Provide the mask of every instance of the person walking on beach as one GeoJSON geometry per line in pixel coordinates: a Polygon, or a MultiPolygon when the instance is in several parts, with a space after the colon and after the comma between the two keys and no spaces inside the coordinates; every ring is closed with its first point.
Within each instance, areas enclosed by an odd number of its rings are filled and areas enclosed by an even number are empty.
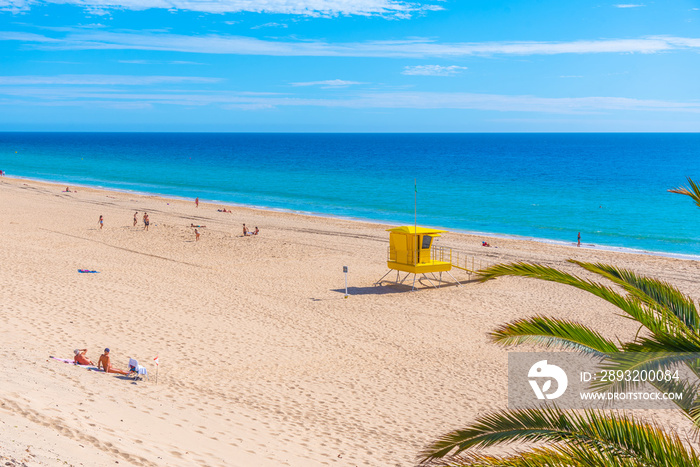
{"type": "Polygon", "coordinates": [[[137,218],[138,212],[135,212],[133,219],[133,226],[136,226],[137,224],[137,218]]]}
{"type": "Polygon", "coordinates": [[[247,236],[249,233],[249,232],[245,224],[243,224],[243,236],[247,236]]]}
{"type": "Polygon", "coordinates": [[[149,223],[150,223],[148,214],[146,213],[145,212],[143,218],[144,226],[144,230],[147,231],[149,230],[149,223]]]}
{"type": "Polygon", "coordinates": [[[100,227],[101,230],[103,227],[103,217],[104,216],[100,215],[98,223],[99,223],[100,227]]]}
{"type": "Polygon", "coordinates": [[[110,350],[109,348],[106,348],[103,353],[100,357],[97,365],[98,369],[103,369],[105,373],[113,373],[125,375],[130,374],[128,372],[114,368],[111,364],[111,361],[109,356],[110,350]]]}
{"type": "Polygon", "coordinates": [[[581,243],[581,235],[579,231],[578,234],[578,239],[577,246],[580,247],[581,243]]]}
{"type": "Polygon", "coordinates": [[[199,203],[199,199],[200,198],[196,197],[195,202],[196,207],[198,208],[199,203]]]}
{"type": "Polygon", "coordinates": [[[196,228],[194,229],[195,237],[196,235],[195,241],[198,241],[200,236],[200,234],[196,228]]]}

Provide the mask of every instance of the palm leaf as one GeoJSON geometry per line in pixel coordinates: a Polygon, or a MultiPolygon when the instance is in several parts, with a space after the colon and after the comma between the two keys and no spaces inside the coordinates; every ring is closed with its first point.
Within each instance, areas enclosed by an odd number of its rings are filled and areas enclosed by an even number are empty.
{"type": "Polygon", "coordinates": [[[501,326],[488,334],[495,343],[505,346],[526,343],[543,345],[548,348],[556,347],[577,350],[584,353],[590,353],[598,355],[616,352],[620,350],[613,342],[604,338],[600,334],[585,326],[571,321],[554,319],[541,316],[536,316],[531,318],[519,320],[501,326]]]}
{"type": "Polygon", "coordinates": [[[442,459],[433,460],[427,463],[432,467],[556,467],[647,467],[635,458],[622,458],[599,449],[585,448],[574,446],[557,446],[551,447],[535,448],[531,450],[501,457],[472,453],[462,454],[442,459]]]}
{"type": "Polygon", "coordinates": [[[640,276],[629,270],[615,268],[614,266],[598,263],[587,263],[569,259],[570,263],[576,264],[589,271],[605,277],[623,287],[629,292],[650,306],[658,306],[668,309],[688,327],[695,330],[700,322],[700,316],[695,304],[691,298],[681,292],[677,288],[666,282],[657,279],[640,276]]]}
{"type": "Polygon", "coordinates": [[[493,265],[478,272],[481,282],[504,276],[510,276],[529,277],[569,285],[597,296],[607,301],[625,312],[627,316],[639,322],[653,333],[667,333],[674,332],[678,327],[684,325],[670,313],[661,314],[644,306],[638,298],[623,296],[611,288],[598,283],[582,279],[577,276],[563,272],[553,268],[536,264],[521,262],[493,265]]]}
{"type": "Polygon", "coordinates": [[[445,435],[423,450],[421,457],[423,463],[472,450],[517,442],[541,442],[554,443],[556,447],[562,445],[580,452],[600,453],[623,459],[635,459],[643,466],[677,466],[700,467],[700,460],[694,450],[685,446],[677,435],[664,432],[659,426],[636,420],[631,416],[615,413],[601,413],[589,409],[581,413],[566,412],[554,407],[538,409],[525,409],[513,411],[504,411],[486,415],[478,419],[466,429],[454,431],[445,435]]]}
{"type": "Polygon", "coordinates": [[[668,192],[680,194],[688,196],[694,200],[696,205],[700,208],[700,187],[689,177],[686,178],[690,186],[690,188],[683,186],[676,188],[667,190],[668,192]]]}

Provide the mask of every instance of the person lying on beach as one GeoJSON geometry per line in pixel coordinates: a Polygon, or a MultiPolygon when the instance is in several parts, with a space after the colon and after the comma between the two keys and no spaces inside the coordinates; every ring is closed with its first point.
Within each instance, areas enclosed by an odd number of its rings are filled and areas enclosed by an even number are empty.
{"type": "Polygon", "coordinates": [[[202,225],[197,225],[191,224],[191,228],[206,228],[206,226],[202,225]]]}
{"type": "Polygon", "coordinates": [[[111,364],[110,355],[109,357],[110,349],[106,348],[100,358],[97,365],[98,369],[103,369],[105,373],[113,373],[125,375],[130,374],[128,372],[114,368],[111,364]]]}
{"type": "Polygon", "coordinates": [[[70,193],[71,191],[69,187],[65,187],[67,188],[63,191],[65,192],[69,192],[70,193]]]}
{"type": "Polygon", "coordinates": [[[75,356],[74,358],[74,362],[79,365],[89,365],[94,366],[94,364],[91,360],[87,359],[86,355],[87,349],[75,349],[74,352],[75,356]]]}
{"type": "Polygon", "coordinates": [[[228,213],[232,213],[232,211],[228,210],[225,208],[221,209],[217,209],[218,212],[228,213]]]}

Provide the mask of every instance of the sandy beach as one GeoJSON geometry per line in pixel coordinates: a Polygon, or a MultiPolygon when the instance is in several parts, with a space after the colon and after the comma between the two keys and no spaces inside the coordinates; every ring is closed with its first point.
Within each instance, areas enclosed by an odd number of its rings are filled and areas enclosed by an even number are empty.
{"type": "MultiPolygon", "coordinates": [[[[599,329],[606,337],[632,337],[638,329],[633,322],[618,316],[614,307],[583,292],[555,284],[511,277],[480,284],[463,271],[453,272],[462,285],[431,289],[427,283],[416,293],[405,287],[373,285],[385,273],[389,226],[236,207],[230,213],[216,212],[221,206],[85,188],[66,194],[62,186],[4,177],[0,181],[0,290],[0,355],[4,370],[0,375],[0,457],[31,465],[250,466],[410,466],[423,446],[445,432],[463,426],[476,417],[507,406],[507,350],[490,343],[486,334],[500,324],[537,313],[578,320],[599,329]],[[110,347],[113,364],[125,370],[130,356],[149,369],[149,381],[136,381],[92,371],[48,358],[73,358],[73,348],[89,348],[87,356],[96,362],[104,347],[110,347]],[[242,237],[242,224],[261,229],[258,236],[242,237]],[[343,266],[348,266],[349,299],[345,299],[343,266]],[[150,231],[143,231],[142,213],[150,214],[150,231]],[[198,243],[190,224],[203,225],[198,243]],[[78,269],[97,270],[100,274],[79,274],[78,269]],[[104,216],[104,229],[99,229],[98,216],[104,216]],[[131,226],[136,210],[140,224],[131,226]],[[160,363],[156,382],[156,355],[160,363]]],[[[567,259],[606,262],[669,281],[693,297],[700,297],[700,263],[691,260],[562,246],[519,240],[446,233],[439,243],[471,254],[485,265],[507,261],[533,261],[580,273],[567,259]],[[482,248],[482,239],[495,247],[482,248]]],[[[685,435],[692,427],[676,411],[660,411],[653,416],[685,435]]]]}

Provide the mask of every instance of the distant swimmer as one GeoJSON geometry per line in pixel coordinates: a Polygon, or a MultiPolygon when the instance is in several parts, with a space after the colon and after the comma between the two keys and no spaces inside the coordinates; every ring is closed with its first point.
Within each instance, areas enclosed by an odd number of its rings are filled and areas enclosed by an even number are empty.
{"type": "Polygon", "coordinates": [[[580,247],[581,243],[581,235],[579,231],[578,233],[578,237],[577,246],[580,247]]]}
{"type": "Polygon", "coordinates": [[[100,229],[104,228],[103,227],[103,217],[104,216],[100,215],[98,223],[100,225],[100,229]]]}
{"type": "Polygon", "coordinates": [[[138,221],[137,222],[137,218],[138,212],[135,212],[133,219],[133,226],[136,226],[138,221]]]}

